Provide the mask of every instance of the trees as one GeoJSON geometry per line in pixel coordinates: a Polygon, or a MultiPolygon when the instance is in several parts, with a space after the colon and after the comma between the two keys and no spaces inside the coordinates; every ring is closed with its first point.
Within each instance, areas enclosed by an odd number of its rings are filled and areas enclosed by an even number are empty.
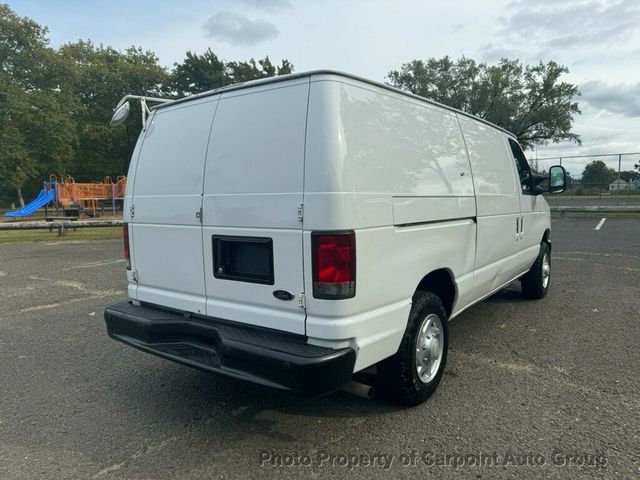
{"type": "Polygon", "coordinates": [[[630,171],[621,171],[620,174],[620,178],[625,181],[630,183],[631,182],[635,180],[640,179],[640,172],[632,170],[628,170],[630,171]]]}
{"type": "Polygon", "coordinates": [[[55,52],[47,46],[46,29],[29,19],[18,17],[5,5],[0,5],[0,179],[14,189],[19,203],[24,206],[22,190],[24,184],[28,180],[47,173],[52,168],[63,169],[70,161],[78,143],[72,116],[78,105],[74,98],[59,89],[59,70],[55,52]]]}
{"type": "Polygon", "coordinates": [[[201,55],[190,51],[186,51],[186,57],[182,63],[176,63],[171,74],[170,88],[179,97],[185,96],[198,93],[227,85],[229,81],[225,73],[225,65],[210,48],[201,55]]]}
{"type": "Polygon", "coordinates": [[[606,166],[604,162],[600,160],[595,160],[586,165],[582,173],[582,183],[586,186],[591,185],[606,186],[608,189],[608,185],[618,176],[615,170],[606,166]]]}
{"type": "Polygon", "coordinates": [[[138,114],[133,113],[122,128],[109,128],[108,122],[118,101],[126,94],[136,93],[154,96],[160,95],[169,78],[168,73],[159,63],[157,56],[152,52],[131,46],[122,52],[107,46],[96,46],[91,41],[80,41],[63,45],[59,49],[58,54],[62,79],[61,88],[79,102],[80,107],[73,116],[79,138],[79,145],[70,169],[66,172],[83,181],[96,180],[108,175],[113,177],[126,173],[133,148],[141,128],[138,114]]]}
{"type": "Polygon", "coordinates": [[[186,52],[186,57],[182,63],[175,63],[172,71],[169,92],[180,97],[203,92],[231,84],[279,75],[293,73],[293,64],[285,59],[277,66],[273,65],[268,56],[257,61],[252,58],[248,61],[239,61],[223,62],[210,48],[200,55],[190,51],[186,52]]]}
{"type": "Polygon", "coordinates": [[[230,62],[226,64],[228,78],[234,83],[244,82],[257,79],[292,73],[294,68],[293,64],[284,58],[279,66],[273,65],[268,56],[256,62],[252,57],[249,61],[239,62],[230,62]]]}
{"type": "Polygon", "coordinates": [[[463,57],[455,62],[446,56],[439,59],[431,58],[426,61],[416,60],[403,64],[399,71],[391,70],[387,77],[391,85],[425,97],[483,118],[514,133],[524,148],[551,142],[570,141],[580,144],[579,136],[571,132],[574,118],[580,111],[574,99],[580,93],[577,86],[560,80],[561,76],[569,72],[567,68],[552,61],[535,65],[523,66],[519,60],[502,59],[494,66],[463,57]]]}

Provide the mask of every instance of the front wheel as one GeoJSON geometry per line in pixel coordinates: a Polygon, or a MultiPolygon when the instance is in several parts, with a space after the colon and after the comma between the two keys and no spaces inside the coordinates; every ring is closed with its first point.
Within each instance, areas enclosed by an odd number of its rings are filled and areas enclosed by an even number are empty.
{"type": "Polygon", "coordinates": [[[383,391],[390,398],[407,405],[418,405],[428,399],[435,391],[442,377],[446,363],[448,346],[448,337],[447,314],[439,297],[430,292],[417,292],[414,296],[411,310],[406,330],[397,353],[379,364],[378,371],[383,391]]]}
{"type": "Polygon", "coordinates": [[[522,277],[521,282],[523,293],[527,298],[536,299],[542,299],[547,293],[549,287],[551,262],[550,264],[550,248],[547,242],[542,241],[539,254],[536,260],[528,272],[522,277]]]}

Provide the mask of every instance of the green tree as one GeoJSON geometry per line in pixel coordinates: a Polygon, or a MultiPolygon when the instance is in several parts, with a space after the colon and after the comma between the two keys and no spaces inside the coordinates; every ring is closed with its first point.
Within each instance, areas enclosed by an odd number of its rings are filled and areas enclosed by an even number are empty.
{"type": "Polygon", "coordinates": [[[263,78],[292,73],[294,67],[292,63],[287,60],[282,60],[281,64],[277,66],[272,64],[268,56],[256,62],[253,58],[248,61],[238,62],[230,62],[226,64],[227,76],[232,83],[238,83],[263,78]]]}
{"type": "Polygon", "coordinates": [[[170,86],[177,96],[181,97],[202,92],[224,86],[230,83],[226,75],[224,62],[219,59],[211,49],[207,49],[202,55],[189,51],[186,52],[186,57],[182,63],[175,63],[172,72],[170,86]]]}
{"type": "Polygon", "coordinates": [[[632,171],[621,171],[620,176],[621,179],[627,182],[630,182],[640,178],[640,172],[631,170],[632,171]]]}
{"type": "Polygon", "coordinates": [[[45,174],[52,169],[64,169],[72,158],[77,144],[77,137],[72,117],[78,103],[59,87],[59,68],[55,53],[48,45],[45,28],[26,18],[18,17],[7,5],[0,5],[0,177],[4,184],[14,188],[19,205],[24,205],[23,187],[27,181],[45,174]]]}
{"type": "Polygon", "coordinates": [[[7,4],[0,4],[0,76],[11,79],[25,89],[30,90],[51,85],[50,71],[46,68],[46,64],[54,54],[48,46],[47,29],[29,18],[17,16],[7,4]]]}
{"type": "MultiPolygon", "coordinates": [[[[133,149],[141,128],[140,112],[133,111],[123,128],[109,128],[108,122],[118,101],[126,94],[136,94],[158,96],[169,80],[168,73],[159,63],[157,56],[149,51],[145,51],[138,47],[130,47],[122,52],[107,46],[96,46],[92,42],[83,40],[61,46],[58,53],[63,73],[61,88],[80,101],[81,107],[74,117],[80,141],[70,172],[77,180],[86,181],[99,180],[108,175],[113,177],[126,173],[133,149]]],[[[139,105],[133,104],[133,108],[137,109],[139,105]]]]}
{"type": "Polygon", "coordinates": [[[600,160],[595,160],[586,165],[582,173],[582,183],[586,186],[591,185],[607,186],[618,176],[615,170],[606,166],[604,162],[600,160]]]}
{"type": "Polygon", "coordinates": [[[223,62],[211,49],[207,49],[202,55],[190,51],[186,52],[186,57],[182,63],[176,63],[171,73],[170,93],[181,97],[199,93],[231,84],[279,75],[292,73],[294,67],[292,63],[285,59],[278,65],[273,65],[268,56],[257,61],[253,58],[248,61],[239,61],[223,62]]]}
{"type": "Polygon", "coordinates": [[[518,60],[502,59],[494,66],[463,57],[455,62],[446,56],[439,59],[431,58],[426,61],[416,60],[403,64],[400,69],[390,71],[387,78],[391,85],[400,88],[483,118],[514,133],[524,148],[529,148],[534,145],[570,141],[580,144],[579,136],[571,132],[574,116],[581,113],[574,98],[580,94],[577,86],[560,80],[561,76],[569,72],[567,68],[552,61],[525,66],[518,60]]]}

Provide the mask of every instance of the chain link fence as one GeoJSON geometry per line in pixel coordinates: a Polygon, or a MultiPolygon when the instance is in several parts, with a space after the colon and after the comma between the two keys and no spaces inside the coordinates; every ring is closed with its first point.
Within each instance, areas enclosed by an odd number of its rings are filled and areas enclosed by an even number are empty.
{"type": "Polygon", "coordinates": [[[559,197],[580,197],[617,198],[624,197],[628,198],[635,197],[640,201],[640,170],[634,167],[640,164],[640,152],[633,152],[629,153],[614,153],[594,155],[578,155],[538,158],[528,159],[532,168],[539,172],[547,172],[552,165],[563,165],[567,172],[567,190],[559,197]]]}

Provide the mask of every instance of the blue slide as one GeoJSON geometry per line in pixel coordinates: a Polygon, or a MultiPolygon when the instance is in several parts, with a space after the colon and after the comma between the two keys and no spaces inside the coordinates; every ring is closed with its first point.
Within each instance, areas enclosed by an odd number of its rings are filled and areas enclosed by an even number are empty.
{"type": "Polygon", "coordinates": [[[42,189],[36,199],[35,199],[23,207],[17,210],[6,212],[4,214],[5,217],[21,217],[30,215],[42,207],[55,200],[55,189],[50,189],[47,191],[46,189],[42,189]]]}

